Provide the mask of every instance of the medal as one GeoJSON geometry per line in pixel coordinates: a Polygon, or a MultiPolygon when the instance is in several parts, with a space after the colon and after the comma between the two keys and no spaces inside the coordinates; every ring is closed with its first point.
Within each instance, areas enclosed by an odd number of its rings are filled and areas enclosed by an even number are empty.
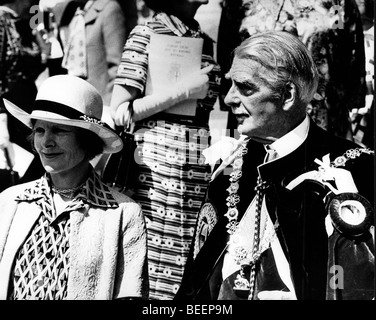
{"type": "MultiPolygon", "coordinates": [[[[250,268],[250,265],[242,264],[244,265],[241,265],[240,273],[237,276],[234,282],[234,285],[233,290],[239,292],[249,292],[250,288],[250,284],[246,277],[246,270],[249,271],[246,269],[250,268]]],[[[247,272],[248,274],[250,273],[248,272],[247,272]]]]}

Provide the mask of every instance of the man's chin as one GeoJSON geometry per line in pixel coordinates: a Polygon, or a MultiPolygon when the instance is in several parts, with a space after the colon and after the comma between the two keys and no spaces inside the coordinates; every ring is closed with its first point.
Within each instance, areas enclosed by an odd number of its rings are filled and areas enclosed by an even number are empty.
{"type": "Polygon", "coordinates": [[[238,121],[237,130],[238,131],[240,135],[245,135],[251,137],[252,133],[248,128],[247,130],[247,127],[242,124],[244,123],[239,123],[238,121]]]}
{"type": "Polygon", "coordinates": [[[251,139],[260,143],[267,144],[269,144],[275,141],[276,139],[265,137],[261,137],[258,135],[253,131],[241,124],[238,124],[237,130],[240,135],[244,135],[251,139]]]}
{"type": "Polygon", "coordinates": [[[45,173],[51,173],[49,174],[53,173],[52,174],[57,172],[56,168],[51,166],[52,165],[45,165],[43,166],[45,171],[47,172],[45,173]]]}

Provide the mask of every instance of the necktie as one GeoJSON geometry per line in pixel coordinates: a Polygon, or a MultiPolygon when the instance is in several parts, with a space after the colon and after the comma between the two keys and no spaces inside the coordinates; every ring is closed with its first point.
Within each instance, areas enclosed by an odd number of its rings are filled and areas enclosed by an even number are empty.
{"type": "Polygon", "coordinates": [[[62,64],[63,67],[67,69],[69,74],[83,78],[87,78],[87,67],[86,46],[85,27],[84,12],[82,9],[78,8],[69,26],[69,36],[62,64]]]}
{"type": "Polygon", "coordinates": [[[278,154],[276,150],[274,149],[269,145],[266,145],[264,146],[267,153],[265,157],[265,161],[263,162],[269,162],[277,158],[278,154]]]}

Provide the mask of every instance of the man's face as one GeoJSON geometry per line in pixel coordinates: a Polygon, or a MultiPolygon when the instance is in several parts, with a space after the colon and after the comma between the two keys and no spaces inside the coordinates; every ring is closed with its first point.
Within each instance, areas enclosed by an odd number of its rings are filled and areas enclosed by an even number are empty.
{"type": "Polygon", "coordinates": [[[235,116],[238,123],[238,128],[239,133],[264,143],[271,142],[285,134],[285,113],[283,110],[282,102],[272,100],[272,91],[254,75],[258,73],[263,74],[262,66],[256,62],[248,59],[240,59],[235,57],[230,70],[226,77],[232,81],[232,85],[224,100],[225,103],[230,106],[235,116]]]}

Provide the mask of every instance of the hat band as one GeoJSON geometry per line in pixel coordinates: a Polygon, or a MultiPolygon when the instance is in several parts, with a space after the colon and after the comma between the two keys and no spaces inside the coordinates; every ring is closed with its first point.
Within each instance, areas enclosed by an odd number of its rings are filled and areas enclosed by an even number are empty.
{"type": "Polygon", "coordinates": [[[98,119],[94,117],[87,116],[87,115],[64,104],[59,103],[57,102],[45,100],[36,100],[34,104],[34,111],[45,111],[54,113],[65,117],[72,120],[81,120],[89,122],[98,124],[103,126],[104,124],[103,122],[98,119]]]}

